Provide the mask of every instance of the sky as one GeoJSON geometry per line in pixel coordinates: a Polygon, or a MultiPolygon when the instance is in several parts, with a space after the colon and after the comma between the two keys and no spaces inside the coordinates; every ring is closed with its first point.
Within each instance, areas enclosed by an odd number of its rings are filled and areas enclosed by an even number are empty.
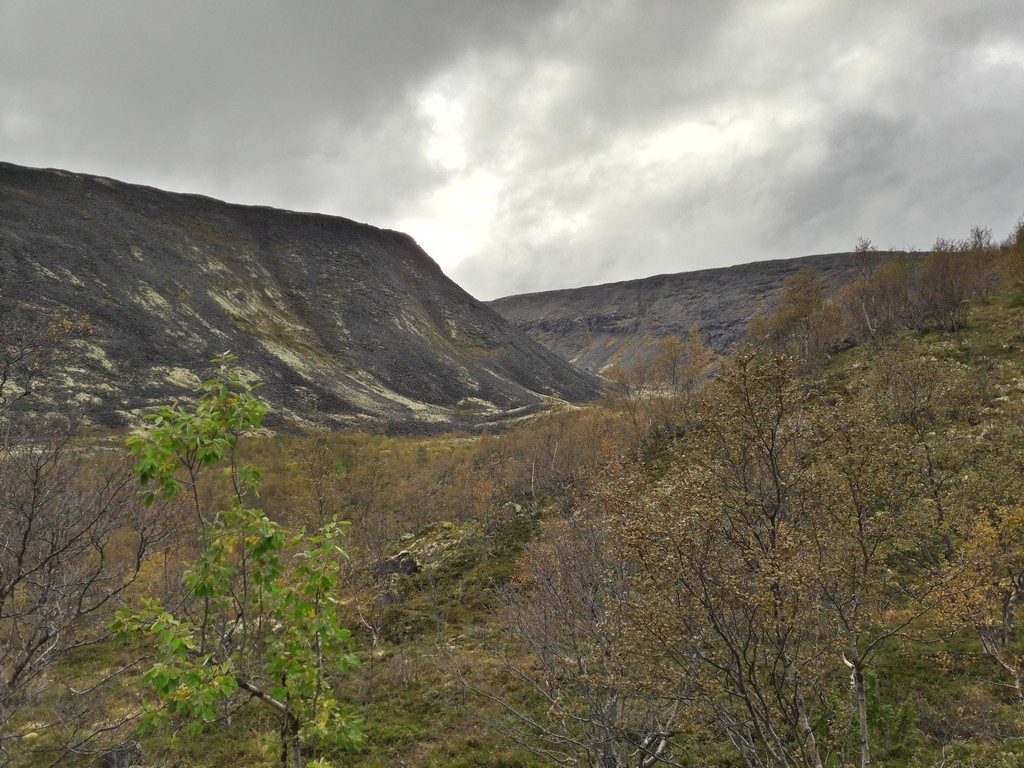
{"type": "Polygon", "coordinates": [[[848,250],[863,236],[881,248],[927,248],[938,238],[965,238],[974,226],[990,227],[997,239],[1006,237],[1024,211],[1024,6],[1017,0],[238,0],[0,0],[0,161],[87,173],[235,202],[331,214],[407,232],[464,288],[481,299],[765,260],[848,250]]]}

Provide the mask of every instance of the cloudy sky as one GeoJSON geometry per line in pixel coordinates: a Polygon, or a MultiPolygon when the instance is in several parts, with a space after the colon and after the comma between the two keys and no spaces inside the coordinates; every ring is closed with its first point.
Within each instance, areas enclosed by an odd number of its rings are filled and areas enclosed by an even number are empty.
{"type": "Polygon", "coordinates": [[[852,248],[859,235],[885,246],[926,248],[938,237],[963,237],[977,224],[1004,238],[1024,210],[1024,11],[1019,0],[222,0],[62,0],[0,0],[0,159],[29,166],[64,168],[239,202],[334,214],[409,232],[462,287],[481,298],[852,248]]]}

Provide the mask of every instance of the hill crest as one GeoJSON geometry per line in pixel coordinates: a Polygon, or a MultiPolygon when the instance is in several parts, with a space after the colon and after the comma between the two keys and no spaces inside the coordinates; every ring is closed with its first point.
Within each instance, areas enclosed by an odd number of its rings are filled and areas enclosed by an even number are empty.
{"type": "Polygon", "coordinates": [[[772,308],[781,296],[786,279],[806,269],[814,269],[834,291],[867,268],[874,268],[892,255],[889,251],[863,254],[836,253],[777,260],[655,276],[598,285],[509,296],[487,302],[500,314],[564,359],[585,370],[598,372],[617,360],[628,366],[637,360],[651,357],[659,341],[674,335],[684,339],[692,326],[698,326],[705,342],[718,353],[726,353],[742,339],[751,318],[772,308]]]}
{"type": "Polygon", "coordinates": [[[75,343],[79,353],[56,384],[54,404],[67,397],[93,403],[89,418],[99,424],[123,427],[152,405],[191,395],[196,378],[212,358],[228,348],[265,383],[262,393],[283,421],[303,422],[323,416],[338,426],[373,426],[404,430],[471,428],[539,408],[547,398],[581,402],[597,395],[598,381],[561,361],[453,283],[409,235],[338,217],[232,204],[201,196],[170,192],[67,171],[30,169],[0,162],[0,312],[18,306],[65,307],[74,314],[87,314],[96,333],[75,343]]]}

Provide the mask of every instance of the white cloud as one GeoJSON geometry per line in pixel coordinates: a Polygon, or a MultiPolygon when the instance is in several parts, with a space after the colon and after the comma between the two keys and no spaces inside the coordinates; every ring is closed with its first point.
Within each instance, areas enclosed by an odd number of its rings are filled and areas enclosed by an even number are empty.
{"type": "Polygon", "coordinates": [[[395,227],[412,235],[423,248],[448,272],[468,257],[484,251],[488,245],[489,235],[493,227],[500,191],[500,180],[485,170],[457,174],[448,184],[434,190],[396,222],[395,227]]]}

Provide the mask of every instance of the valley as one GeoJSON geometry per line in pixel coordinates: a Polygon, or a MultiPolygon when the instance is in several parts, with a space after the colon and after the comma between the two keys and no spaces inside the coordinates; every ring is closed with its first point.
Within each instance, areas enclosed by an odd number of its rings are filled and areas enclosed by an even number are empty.
{"type": "Polygon", "coordinates": [[[588,766],[955,767],[1024,765],[1024,647],[1018,614],[1024,577],[1024,226],[998,242],[985,230],[911,254],[870,249],[481,302],[462,292],[408,236],[336,218],[248,208],[81,175],[0,165],[0,349],[0,766],[150,766],[588,766]]]}

